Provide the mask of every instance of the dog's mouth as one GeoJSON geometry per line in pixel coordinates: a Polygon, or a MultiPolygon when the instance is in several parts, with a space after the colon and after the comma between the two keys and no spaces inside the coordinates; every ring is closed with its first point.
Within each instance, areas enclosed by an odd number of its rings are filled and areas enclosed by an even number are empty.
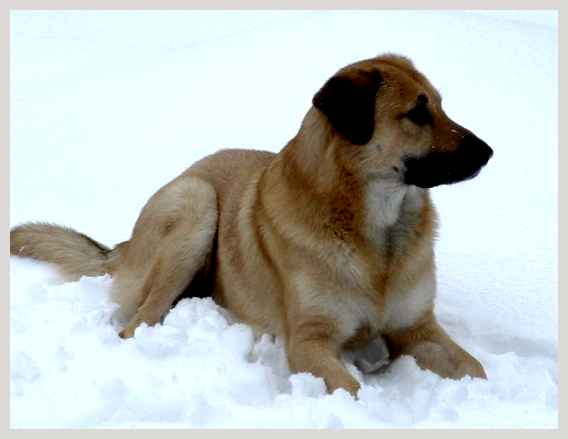
{"type": "Polygon", "coordinates": [[[406,185],[413,185],[424,188],[431,188],[439,185],[455,183],[471,179],[477,176],[483,167],[486,165],[493,154],[493,150],[484,142],[479,139],[476,138],[467,140],[454,151],[450,152],[431,152],[422,156],[412,156],[406,157],[403,161],[405,168],[403,180],[406,185]]]}

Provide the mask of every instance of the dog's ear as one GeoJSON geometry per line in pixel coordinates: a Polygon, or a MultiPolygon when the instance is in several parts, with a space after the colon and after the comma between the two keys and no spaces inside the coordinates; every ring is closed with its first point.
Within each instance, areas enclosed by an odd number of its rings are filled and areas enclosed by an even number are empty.
{"type": "Polygon", "coordinates": [[[341,72],[330,78],[316,94],[313,99],[312,104],[325,115],[335,130],[353,144],[362,145],[368,142],[373,135],[375,122],[375,105],[376,95],[383,80],[379,70],[366,71],[362,70],[352,70],[354,71],[341,72]]]}

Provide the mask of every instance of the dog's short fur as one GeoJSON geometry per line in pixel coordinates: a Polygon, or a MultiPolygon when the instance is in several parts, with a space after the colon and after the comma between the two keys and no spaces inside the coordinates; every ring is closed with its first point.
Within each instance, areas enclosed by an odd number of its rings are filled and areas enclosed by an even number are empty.
{"type": "Polygon", "coordinates": [[[182,295],[209,296],[259,331],[283,336],[292,371],[307,371],[324,378],[330,392],[341,387],[356,395],[359,385],[339,359],[343,349],[361,349],[378,336],[383,336],[393,357],[405,354],[413,355],[419,365],[446,377],[486,377],[481,364],[451,340],[438,324],[433,313],[436,286],[433,244],[437,217],[427,188],[472,178],[486,164],[493,152],[485,143],[444,114],[439,93],[407,58],[388,54],[348,65],[330,78],[316,94],[297,134],[280,153],[242,150],[224,150],[200,160],[152,196],[143,209],[130,239],[111,250],[75,231],[48,224],[26,224],[11,230],[11,253],[56,263],[69,278],[110,272],[113,279],[112,295],[126,324],[120,336],[131,337],[142,321],[154,326],[182,295]]]}

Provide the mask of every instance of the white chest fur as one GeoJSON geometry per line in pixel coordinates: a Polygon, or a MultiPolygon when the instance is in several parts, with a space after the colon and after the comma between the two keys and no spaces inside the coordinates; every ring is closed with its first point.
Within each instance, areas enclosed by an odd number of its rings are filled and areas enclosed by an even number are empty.
{"type": "MultiPolygon", "coordinates": [[[[295,278],[295,284],[298,295],[298,306],[309,315],[326,316],[335,323],[340,337],[346,339],[352,336],[363,326],[368,326],[372,333],[382,333],[411,326],[432,308],[436,288],[434,274],[427,270],[414,282],[408,284],[407,276],[394,276],[401,281],[388,282],[387,291],[379,292],[371,290],[373,274],[366,271],[369,265],[353,253],[343,259],[332,262],[333,268],[345,280],[344,284],[353,286],[343,288],[321,280],[317,282],[307,276],[299,275],[295,278]],[[375,294],[384,294],[384,301],[373,300],[375,294]]],[[[377,251],[386,254],[404,245],[405,236],[413,233],[412,227],[423,204],[422,195],[419,188],[379,182],[372,182],[366,195],[367,210],[367,237],[377,251]],[[385,253],[386,246],[392,247],[385,253]]],[[[414,255],[419,259],[424,255],[414,255]]]]}
{"type": "Polygon", "coordinates": [[[387,292],[384,307],[379,307],[366,295],[352,292],[336,291],[328,288],[324,291],[309,284],[305,278],[299,277],[295,280],[303,286],[300,293],[298,303],[303,312],[308,315],[326,317],[335,323],[337,334],[340,339],[346,340],[353,336],[363,326],[367,326],[373,334],[384,333],[410,327],[432,308],[435,295],[435,278],[430,275],[426,275],[411,288],[402,289],[393,289],[387,292]]]}
{"type": "Polygon", "coordinates": [[[432,273],[426,273],[413,287],[396,289],[396,287],[387,292],[387,297],[385,302],[384,323],[382,330],[386,332],[410,327],[416,323],[422,316],[432,308],[435,296],[436,285],[435,278],[432,273]]]}
{"type": "MultiPolygon", "coordinates": [[[[405,186],[378,180],[368,185],[366,196],[366,218],[368,238],[376,247],[378,252],[385,254],[385,248],[389,247],[386,253],[400,251],[405,245],[405,240],[412,235],[424,204],[422,190],[414,186],[405,186]]],[[[427,311],[431,309],[434,300],[436,287],[434,273],[426,270],[412,285],[403,281],[391,283],[385,292],[385,304],[383,318],[383,331],[400,329],[411,326],[427,311]]],[[[407,255],[407,257],[419,259],[430,255],[424,254],[407,255]]],[[[428,248],[420,247],[412,251],[429,252],[428,248]]],[[[407,276],[402,275],[402,281],[407,276]]]]}
{"type": "Polygon", "coordinates": [[[371,299],[359,294],[347,293],[345,291],[337,290],[330,285],[324,286],[320,285],[316,286],[303,276],[296,276],[295,281],[298,293],[298,304],[303,314],[307,315],[324,317],[334,322],[337,332],[337,336],[344,341],[353,336],[362,325],[368,325],[373,333],[380,330],[383,321],[382,312],[371,299]]]}
{"type": "Polygon", "coordinates": [[[391,183],[379,180],[368,183],[365,196],[367,216],[366,221],[371,236],[378,231],[376,230],[391,226],[397,221],[400,215],[401,206],[406,194],[409,190],[409,187],[396,183],[391,183]]]}

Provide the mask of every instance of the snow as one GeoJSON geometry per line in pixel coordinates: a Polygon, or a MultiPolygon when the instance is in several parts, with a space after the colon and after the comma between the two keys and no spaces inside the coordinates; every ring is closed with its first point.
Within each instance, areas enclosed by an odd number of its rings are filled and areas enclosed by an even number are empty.
{"type": "Polygon", "coordinates": [[[553,12],[430,12],[426,11],[218,12],[174,11],[116,12],[11,12],[11,225],[37,219],[69,225],[109,245],[127,239],[141,207],[153,192],[199,158],[225,147],[248,147],[277,151],[294,135],[315,91],[336,69],[352,61],[390,50],[408,55],[442,92],[446,113],[490,143],[496,154],[476,180],[432,190],[442,223],[437,243],[438,291],[436,314],[451,336],[484,364],[489,380],[465,378],[456,382],[419,369],[410,357],[399,358],[384,374],[363,375],[346,356],[343,361],[363,385],[357,400],[341,389],[328,395],[322,380],[307,374],[290,374],[281,340],[265,334],[256,340],[251,330],[209,299],[184,299],[155,327],[140,326],[133,339],[121,340],[110,317],[115,306],[107,295],[112,281],[107,275],[64,283],[52,266],[29,260],[10,258],[10,415],[12,428],[64,427],[68,428],[305,427],[326,428],[415,427],[554,428],[558,426],[557,315],[557,127],[557,14],[553,12]]]}

